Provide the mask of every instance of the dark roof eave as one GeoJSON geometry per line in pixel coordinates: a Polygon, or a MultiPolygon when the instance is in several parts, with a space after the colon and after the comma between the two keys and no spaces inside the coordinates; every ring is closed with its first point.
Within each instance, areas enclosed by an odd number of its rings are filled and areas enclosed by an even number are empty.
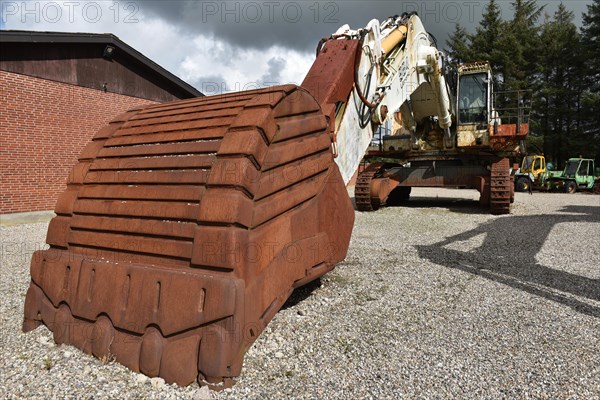
{"type": "Polygon", "coordinates": [[[121,40],[116,36],[110,33],[99,34],[95,33],[77,33],[55,32],[28,31],[12,30],[2,30],[0,33],[0,43],[79,43],[110,44],[122,50],[135,60],[146,66],[151,70],[161,75],[193,96],[198,97],[204,96],[204,94],[159,65],[121,40]]]}

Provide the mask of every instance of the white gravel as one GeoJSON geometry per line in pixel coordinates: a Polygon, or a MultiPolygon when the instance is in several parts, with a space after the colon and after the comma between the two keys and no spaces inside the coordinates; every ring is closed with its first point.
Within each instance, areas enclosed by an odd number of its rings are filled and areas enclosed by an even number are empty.
{"type": "Polygon", "coordinates": [[[600,399],[600,195],[518,194],[512,216],[490,216],[477,207],[475,191],[415,189],[409,206],[357,214],[354,232],[347,260],[317,282],[296,292],[247,354],[243,372],[234,388],[213,394],[193,384],[185,389],[137,374],[116,363],[100,361],[69,346],[55,346],[50,332],[44,326],[28,334],[21,333],[23,303],[29,280],[29,259],[33,251],[44,246],[47,224],[40,223],[1,228],[0,301],[0,398],[129,398],[133,399],[242,398],[375,398],[481,398],[600,399]]]}

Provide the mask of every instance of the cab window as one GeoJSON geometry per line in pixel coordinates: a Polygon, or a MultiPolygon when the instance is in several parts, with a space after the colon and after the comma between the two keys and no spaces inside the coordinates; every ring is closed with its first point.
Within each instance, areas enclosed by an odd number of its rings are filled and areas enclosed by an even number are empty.
{"type": "Polygon", "coordinates": [[[566,166],[565,171],[565,176],[569,177],[573,177],[576,173],[578,171],[578,167],[579,165],[577,161],[569,161],[566,166]]]}
{"type": "Polygon", "coordinates": [[[589,161],[582,161],[578,173],[578,175],[583,176],[588,176],[589,174],[589,161]]]}
{"type": "Polygon", "coordinates": [[[460,123],[469,124],[485,122],[487,119],[487,74],[472,74],[460,77],[459,92],[459,117],[460,123]]]}

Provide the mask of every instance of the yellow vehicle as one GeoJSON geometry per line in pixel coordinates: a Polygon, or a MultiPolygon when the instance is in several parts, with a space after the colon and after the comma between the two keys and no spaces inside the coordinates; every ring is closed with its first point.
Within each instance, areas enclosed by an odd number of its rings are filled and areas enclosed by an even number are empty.
{"type": "Polygon", "coordinates": [[[537,182],[539,182],[540,175],[544,176],[546,174],[547,170],[546,160],[544,155],[532,155],[524,158],[522,162],[521,168],[516,171],[515,176],[515,191],[524,192],[530,191],[537,182]]]}

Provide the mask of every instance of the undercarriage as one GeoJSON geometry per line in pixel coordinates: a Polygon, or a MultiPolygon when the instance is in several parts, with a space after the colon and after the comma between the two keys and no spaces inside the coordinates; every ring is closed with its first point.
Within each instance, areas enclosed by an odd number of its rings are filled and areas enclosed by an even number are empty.
{"type": "Polygon", "coordinates": [[[411,187],[441,187],[471,189],[477,189],[480,194],[480,204],[485,207],[489,207],[491,213],[495,215],[501,215],[510,213],[510,206],[514,199],[514,188],[508,158],[491,158],[477,161],[465,159],[427,161],[413,161],[409,163],[386,163],[378,162],[370,164],[358,176],[355,191],[356,206],[359,211],[374,211],[385,205],[397,205],[409,200],[411,187]]]}

